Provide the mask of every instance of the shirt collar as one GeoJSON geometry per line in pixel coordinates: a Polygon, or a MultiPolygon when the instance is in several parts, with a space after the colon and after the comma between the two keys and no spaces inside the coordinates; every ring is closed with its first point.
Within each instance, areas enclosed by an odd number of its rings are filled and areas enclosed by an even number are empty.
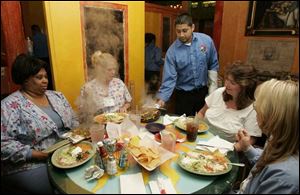
{"type": "MultiPolygon", "coordinates": [[[[183,43],[177,38],[175,43],[176,47],[179,47],[186,44],[183,43]]],[[[197,38],[193,32],[192,38],[192,42],[191,43],[195,42],[196,40],[197,42],[197,38]]]]}

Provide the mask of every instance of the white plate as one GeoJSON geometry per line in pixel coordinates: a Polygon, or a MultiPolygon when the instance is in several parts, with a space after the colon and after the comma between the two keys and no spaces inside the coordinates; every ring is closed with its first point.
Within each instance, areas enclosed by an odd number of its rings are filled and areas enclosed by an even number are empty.
{"type": "Polygon", "coordinates": [[[126,113],[104,113],[99,115],[98,115],[94,117],[94,121],[100,123],[104,123],[106,124],[107,122],[118,123],[118,124],[122,122],[123,122],[124,118],[129,115],[126,113]]]}
{"type": "MultiPolygon", "coordinates": [[[[180,118],[174,122],[175,127],[176,127],[184,131],[186,131],[186,122],[187,118],[180,118]]],[[[201,125],[207,126],[206,127],[206,128],[199,130],[201,129],[198,129],[198,133],[203,133],[209,130],[209,125],[203,121],[200,121],[199,127],[201,125]]]]}
{"type": "MultiPolygon", "coordinates": [[[[223,158],[228,162],[227,166],[227,169],[225,170],[213,172],[209,172],[204,170],[198,170],[193,167],[189,165],[189,167],[185,162],[184,164],[184,160],[187,156],[187,154],[186,153],[182,153],[179,158],[177,162],[180,167],[189,172],[200,175],[213,176],[215,176],[225,174],[231,171],[232,167],[232,166],[229,159],[225,157],[223,158]]],[[[201,153],[201,151],[200,151],[196,151],[194,152],[201,153]]]]}

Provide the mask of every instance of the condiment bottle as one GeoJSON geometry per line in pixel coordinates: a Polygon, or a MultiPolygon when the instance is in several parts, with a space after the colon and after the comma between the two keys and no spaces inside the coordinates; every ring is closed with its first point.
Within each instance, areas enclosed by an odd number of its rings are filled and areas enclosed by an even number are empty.
{"type": "Polygon", "coordinates": [[[96,152],[97,150],[95,160],[96,165],[98,165],[101,169],[105,170],[105,163],[103,157],[102,159],[101,151],[101,147],[103,147],[103,144],[100,140],[97,144],[98,148],[97,146],[96,152]]]}
{"type": "Polygon", "coordinates": [[[102,141],[99,141],[97,144],[99,148],[101,158],[104,165],[105,171],[107,164],[108,154],[106,150],[102,141]]]}
{"type": "Polygon", "coordinates": [[[108,175],[115,175],[117,172],[117,166],[115,158],[113,155],[109,155],[108,159],[107,164],[106,170],[108,175]]]}
{"type": "Polygon", "coordinates": [[[119,160],[119,166],[121,169],[125,169],[128,165],[128,153],[127,148],[129,141],[128,137],[127,139],[126,137],[124,140],[124,145],[121,151],[120,157],[119,160]]]}

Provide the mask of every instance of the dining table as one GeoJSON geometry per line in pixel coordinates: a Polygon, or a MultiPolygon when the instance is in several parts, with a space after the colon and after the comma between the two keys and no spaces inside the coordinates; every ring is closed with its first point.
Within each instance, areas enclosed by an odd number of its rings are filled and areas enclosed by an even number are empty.
{"type": "MultiPolygon", "coordinates": [[[[208,140],[214,136],[209,130],[203,133],[199,133],[195,142],[191,142],[185,141],[176,143],[175,150],[176,155],[152,171],[148,171],[137,163],[132,157],[128,159],[129,164],[126,169],[118,169],[117,174],[110,176],[105,173],[101,178],[88,181],[84,178],[84,173],[87,168],[95,164],[95,159],[94,157],[85,163],[77,167],[65,169],[54,166],[50,157],[47,163],[48,175],[51,182],[56,189],[61,193],[74,194],[121,194],[120,181],[120,176],[123,175],[141,173],[144,181],[146,192],[151,194],[151,190],[149,185],[149,181],[157,180],[158,177],[170,179],[177,193],[192,194],[190,193],[207,194],[221,194],[230,191],[237,178],[239,170],[238,166],[232,166],[231,170],[227,173],[219,175],[205,175],[197,174],[187,171],[178,165],[178,161],[180,154],[194,150],[198,141],[202,140],[203,141],[208,140]]],[[[185,136],[186,132],[178,128],[174,124],[170,124],[165,126],[167,130],[176,131],[178,135],[185,136]]],[[[226,157],[233,163],[239,162],[239,158],[237,152],[233,151],[229,151],[226,157]]],[[[162,116],[155,122],[162,123],[162,116]]],[[[141,127],[140,131],[145,131],[145,127],[141,127]]]]}

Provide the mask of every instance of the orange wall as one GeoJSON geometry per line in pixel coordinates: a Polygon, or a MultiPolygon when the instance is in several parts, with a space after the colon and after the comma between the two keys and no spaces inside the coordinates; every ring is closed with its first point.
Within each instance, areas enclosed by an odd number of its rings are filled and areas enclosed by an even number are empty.
{"type": "Polygon", "coordinates": [[[294,62],[291,68],[291,73],[299,73],[299,37],[265,37],[245,36],[245,31],[247,19],[248,7],[248,1],[224,1],[223,17],[222,24],[222,30],[219,53],[220,67],[220,72],[222,76],[225,67],[229,64],[236,60],[246,61],[247,57],[248,40],[252,39],[259,40],[259,39],[264,40],[293,40],[297,39],[297,43],[296,47],[295,52],[294,62]]]}
{"type": "Polygon", "coordinates": [[[162,26],[162,22],[161,20],[162,16],[161,13],[149,12],[146,11],[145,14],[145,33],[151,33],[155,34],[156,38],[156,45],[160,48],[162,48],[162,40],[161,35],[162,37],[162,31],[160,27],[162,26]]]}
{"type": "Polygon", "coordinates": [[[22,14],[24,29],[25,37],[30,36],[31,36],[31,25],[35,24],[39,25],[44,33],[48,33],[47,32],[45,28],[45,24],[43,8],[43,2],[41,1],[20,1],[22,8],[22,14]]]}

